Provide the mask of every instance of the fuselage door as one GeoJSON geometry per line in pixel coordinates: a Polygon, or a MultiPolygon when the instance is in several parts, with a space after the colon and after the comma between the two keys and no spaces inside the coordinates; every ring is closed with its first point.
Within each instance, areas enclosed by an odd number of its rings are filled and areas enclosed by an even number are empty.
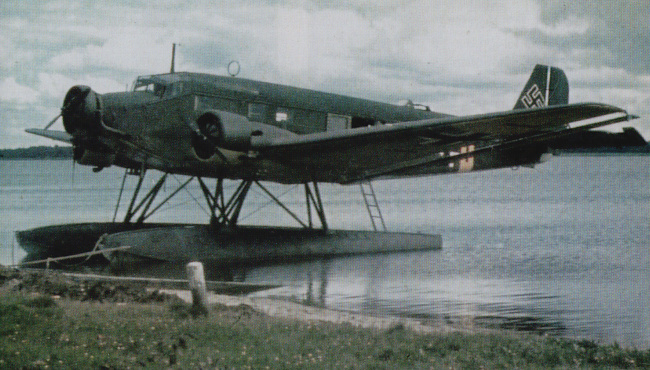
{"type": "Polygon", "coordinates": [[[339,130],[350,129],[351,117],[342,115],[334,114],[328,114],[327,121],[327,131],[334,131],[339,130]]]}

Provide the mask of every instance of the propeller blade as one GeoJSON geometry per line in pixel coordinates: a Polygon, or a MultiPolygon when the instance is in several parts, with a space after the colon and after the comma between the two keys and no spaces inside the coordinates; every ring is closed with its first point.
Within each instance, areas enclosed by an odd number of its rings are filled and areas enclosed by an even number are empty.
{"type": "Polygon", "coordinates": [[[74,105],[85,99],[90,92],[89,88],[81,91],[81,94],[75,95],[68,103],[62,107],[60,113],[45,126],[44,130],[48,130],[58,119],[74,105]]]}
{"type": "Polygon", "coordinates": [[[61,112],[45,126],[44,130],[48,130],[58,119],[59,118],[62,116],[62,112],[61,112]]]}

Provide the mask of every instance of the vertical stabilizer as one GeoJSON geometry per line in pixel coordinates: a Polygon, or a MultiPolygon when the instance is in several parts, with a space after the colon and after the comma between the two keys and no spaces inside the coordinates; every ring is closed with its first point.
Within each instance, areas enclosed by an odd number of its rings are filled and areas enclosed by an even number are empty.
{"type": "Polygon", "coordinates": [[[564,72],[559,68],[541,65],[536,65],[530,77],[513,109],[523,109],[546,106],[568,104],[569,90],[568,81],[564,72]]]}

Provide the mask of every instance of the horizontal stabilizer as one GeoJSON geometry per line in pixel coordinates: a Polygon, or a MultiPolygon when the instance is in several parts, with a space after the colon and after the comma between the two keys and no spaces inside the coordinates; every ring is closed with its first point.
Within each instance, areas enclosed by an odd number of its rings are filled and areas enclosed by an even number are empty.
{"type": "Polygon", "coordinates": [[[50,139],[60,141],[71,144],[72,142],[72,136],[66,132],[62,131],[47,130],[41,129],[26,129],[25,132],[32,134],[45,137],[50,139]]]}
{"type": "Polygon", "coordinates": [[[618,133],[603,131],[582,131],[570,136],[560,138],[556,140],[549,142],[549,147],[562,150],[581,149],[591,149],[607,147],[608,148],[641,147],[648,145],[648,143],[634,127],[624,127],[622,132],[618,133]]]}

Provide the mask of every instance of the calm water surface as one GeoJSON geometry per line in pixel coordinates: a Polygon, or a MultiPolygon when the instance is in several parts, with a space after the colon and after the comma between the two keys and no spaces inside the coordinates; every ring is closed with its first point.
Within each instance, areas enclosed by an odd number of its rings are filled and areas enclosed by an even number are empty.
{"type": "MultiPolygon", "coordinates": [[[[443,234],[443,250],[345,258],[237,269],[231,272],[236,280],[250,282],[276,282],[285,287],[255,294],[293,299],[336,309],[384,315],[397,315],[486,327],[503,327],[618,343],[639,348],[650,348],[650,157],[557,157],[535,169],[506,170],[373,183],[389,230],[443,234]]],[[[7,264],[24,256],[21,251],[12,249],[14,231],[45,225],[93,221],[111,221],[123,171],[109,168],[96,175],[88,167],[73,168],[68,161],[0,161],[0,263],[7,264]]],[[[371,229],[358,186],[320,185],[330,227],[344,229],[371,229]]],[[[152,221],[204,223],[208,217],[194,199],[203,200],[196,185],[155,216],[152,221]]],[[[242,223],[257,224],[293,225],[290,218],[269,204],[269,200],[255,190],[244,206],[242,223]]],[[[294,209],[301,210],[304,195],[297,188],[281,197],[294,209]]],[[[291,186],[269,185],[276,195],[286,192],[291,186]]],[[[136,180],[130,179],[127,184],[132,190],[136,180]]],[[[165,191],[173,191],[171,184],[165,191]]]]}

